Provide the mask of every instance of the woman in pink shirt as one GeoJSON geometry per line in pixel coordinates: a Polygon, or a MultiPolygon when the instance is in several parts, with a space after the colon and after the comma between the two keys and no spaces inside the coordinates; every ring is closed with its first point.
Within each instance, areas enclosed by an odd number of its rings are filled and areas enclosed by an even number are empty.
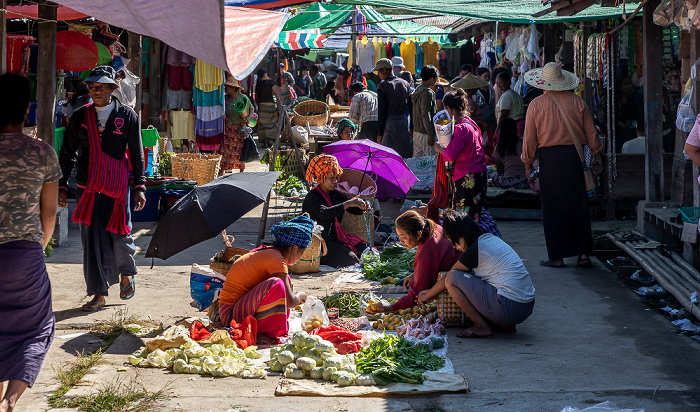
{"type": "Polygon", "coordinates": [[[446,148],[436,141],[435,150],[441,154],[443,159],[449,162],[454,162],[452,173],[453,190],[451,208],[456,211],[466,213],[479,224],[480,217],[485,196],[487,178],[486,173],[485,153],[482,144],[482,135],[479,127],[469,116],[470,114],[467,109],[467,95],[461,88],[454,92],[447,93],[443,99],[443,104],[455,122],[453,138],[446,148]]]}
{"type": "Polygon", "coordinates": [[[457,261],[459,254],[455,249],[450,241],[443,236],[443,229],[433,221],[426,218],[414,210],[410,210],[400,215],[396,220],[396,231],[402,245],[410,249],[417,247],[414,263],[414,273],[406,278],[403,284],[405,288],[410,288],[409,293],[391,306],[382,306],[374,312],[388,312],[415,307],[418,303],[417,299],[420,292],[431,289],[437,282],[438,273],[450,270],[457,261]]]}

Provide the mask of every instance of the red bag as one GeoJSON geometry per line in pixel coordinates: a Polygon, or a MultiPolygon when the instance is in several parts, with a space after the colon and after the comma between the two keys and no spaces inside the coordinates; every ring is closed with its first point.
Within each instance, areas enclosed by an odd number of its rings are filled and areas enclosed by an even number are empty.
{"type": "Polygon", "coordinates": [[[230,336],[242,349],[246,349],[249,346],[255,345],[257,333],[257,321],[254,317],[249,315],[239,324],[234,320],[231,321],[230,328],[230,336]]]}
{"type": "Polygon", "coordinates": [[[198,341],[206,339],[210,337],[212,333],[199,321],[197,320],[192,323],[190,330],[190,335],[193,340],[198,341]]]}

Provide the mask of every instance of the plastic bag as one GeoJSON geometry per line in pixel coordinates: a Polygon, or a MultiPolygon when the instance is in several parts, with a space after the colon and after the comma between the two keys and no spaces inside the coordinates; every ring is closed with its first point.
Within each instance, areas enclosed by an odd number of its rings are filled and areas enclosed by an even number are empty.
{"type": "Polygon", "coordinates": [[[644,412],[644,409],[619,409],[616,405],[609,401],[604,402],[582,410],[574,407],[568,406],[561,410],[561,412],[644,412]]]}
{"type": "Polygon", "coordinates": [[[433,122],[435,127],[437,139],[439,143],[445,147],[447,147],[451,141],[453,135],[454,129],[454,123],[451,118],[449,114],[446,110],[442,110],[436,114],[433,118],[433,122]]]}
{"type": "Polygon", "coordinates": [[[302,326],[308,331],[316,328],[322,325],[329,325],[329,318],[326,310],[321,300],[313,296],[308,296],[306,301],[302,307],[302,314],[301,318],[302,326]]]}
{"type": "Polygon", "coordinates": [[[678,129],[684,132],[690,132],[695,124],[696,115],[693,111],[691,101],[691,97],[693,92],[693,88],[691,86],[691,90],[683,97],[678,106],[677,113],[676,125],[678,129]]]}
{"type": "Polygon", "coordinates": [[[674,16],[674,11],[671,0],[664,0],[656,8],[653,13],[653,20],[655,24],[663,26],[668,26],[673,22],[674,16]]]}
{"type": "Polygon", "coordinates": [[[119,83],[119,89],[124,100],[122,103],[134,109],[136,102],[136,85],[140,82],[140,78],[124,67],[119,73],[120,77],[123,76],[123,79],[119,83]]]}

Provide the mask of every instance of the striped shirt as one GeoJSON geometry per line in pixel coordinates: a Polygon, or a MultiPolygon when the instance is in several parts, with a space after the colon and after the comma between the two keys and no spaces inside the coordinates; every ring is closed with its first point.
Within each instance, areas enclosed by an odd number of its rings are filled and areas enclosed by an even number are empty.
{"type": "Polygon", "coordinates": [[[517,253],[506,242],[491,234],[482,234],[460,257],[458,261],[468,268],[473,270],[474,274],[497,289],[499,295],[520,303],[529,303],[535,299],[535,290],[528,272],[517,253]]]}
{"type": "Polygon", "coordinates": [[[362,124],[366,122],[378,120],[378,102],[376,93],[368,90],[365,90],[353,96],[352,99],[349,110],[349,118],[361,127],[362,124]]]}

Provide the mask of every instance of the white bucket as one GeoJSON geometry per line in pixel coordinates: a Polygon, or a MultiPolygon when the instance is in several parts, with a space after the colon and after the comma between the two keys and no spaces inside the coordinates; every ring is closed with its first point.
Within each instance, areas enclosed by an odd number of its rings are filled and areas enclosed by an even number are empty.
{"type": "Polygon", "coordinates": [[[446,110],[442,110],[433,117],[433,121],[436,132],[436,136],[438,141],[442,146],[447,147],[451,141],[453,135],[454,129],[454,122],[451,118],[449,114],[446,110]],[[442,125],[438,124],[438,121],[447,119],[451,121],[446,125],[442,125]]]}

